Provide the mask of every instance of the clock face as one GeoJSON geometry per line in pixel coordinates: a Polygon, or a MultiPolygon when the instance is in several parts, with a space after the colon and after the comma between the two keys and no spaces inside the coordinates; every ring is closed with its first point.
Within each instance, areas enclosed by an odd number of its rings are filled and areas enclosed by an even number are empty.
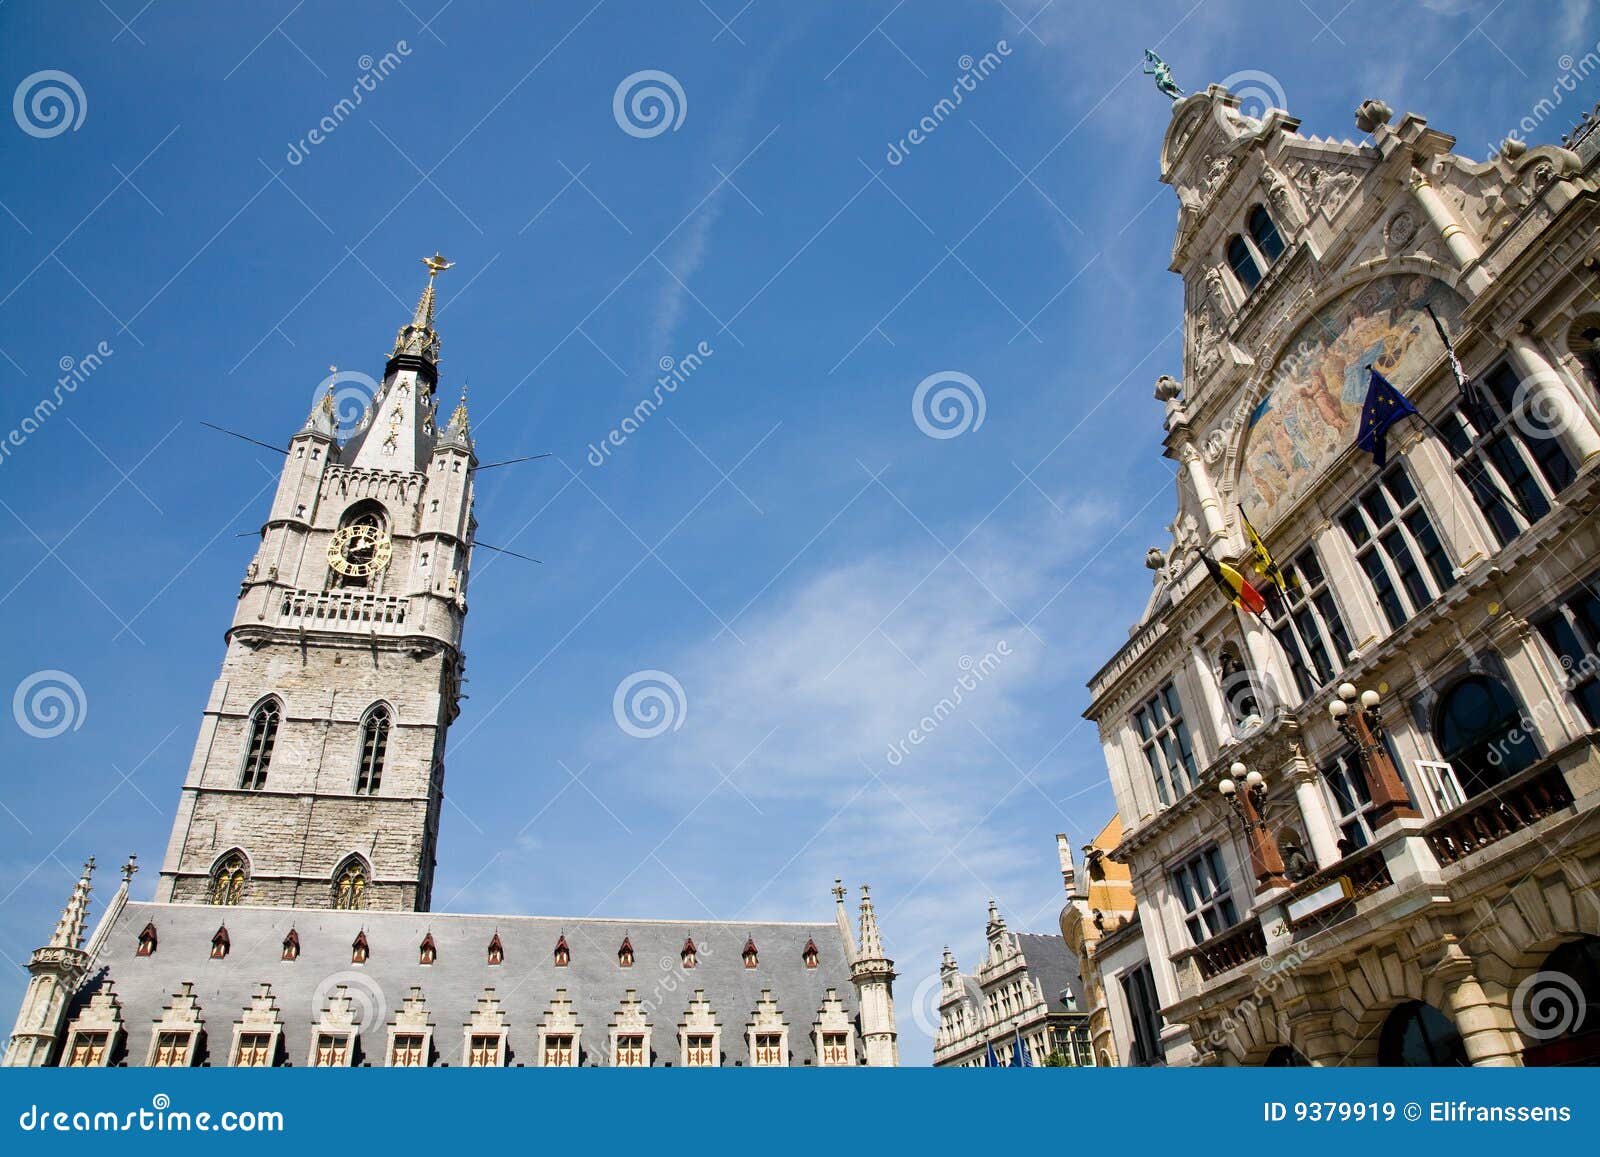
{"type": "Polygon", "coordinates": [[[386,568],[392,557],[392,541],[379,527],[359,522],[342,528],[334,536],[328,550],[328,565],[340,575],[351,578],[363,578],[377,574],[386,568]]]}

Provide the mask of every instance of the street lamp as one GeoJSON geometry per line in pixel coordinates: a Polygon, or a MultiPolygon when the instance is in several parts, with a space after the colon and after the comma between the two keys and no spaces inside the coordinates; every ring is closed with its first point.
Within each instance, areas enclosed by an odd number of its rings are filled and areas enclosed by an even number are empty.
{"type": "Polygon", "coordinates": [[[1267,782],[1259,771],[1248,769],[1244,763],[1236,761],[1229,767],[1229,775],[1219,782],[1218,791],[1239,818],[1247,836],[1252,867],[1259,889],[1283,888],[1289,886],[1280,852],[1264,820],[1268,810],[1267,782]]]}
{"type": "Polygon", "coordinates": [[[1342,682],[1336,690],[1336,697],[1329,703],[1328,712],[1339,731],[1355,750],[1372,804],[1370,821],[1374,831],[1395,820],[1418,817],[1385,744],[1385,731],[1379,709],[1381,698],[1377,691],[1370,689],[1359,691],[1352,682],[1342,682]]]}

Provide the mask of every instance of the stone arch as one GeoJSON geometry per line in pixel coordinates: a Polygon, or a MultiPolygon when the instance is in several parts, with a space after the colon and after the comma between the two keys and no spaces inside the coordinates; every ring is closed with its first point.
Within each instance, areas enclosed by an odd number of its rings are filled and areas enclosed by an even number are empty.
{"type": "Polygon", "coordinates": [[[1443,1010],[1447,1008],[1444,980],[1436,974],[1427,975],[1414,959],[1404,958],[1391,947],[1378,946],[1366,950],[1334,972],[1337,1014],[1336,1022],[1344,1036],[1347,1065],[1370,1066],[1377,1064],[1380,1032],[1385,1021],[1395,1008],[1410,1001],[1421,1000],[1443,1010]]]}
{"type": "Polygon", "coordinates": [[[1600,897],[1583,880],[1573,880],[1571,868],[1558,858],[1555,870],[1520,880],[1496,901],[1482,900],[1460,919],[1468,926],[1463,943],[1474,958],[1479,976],[1508,994],[1540,970],[1546,957],[1563,943],[1587,936],[1600,936],[1600,897]]]}
{"type": "Polygon", "coordinates": [[[1270,997],[1247,998],[1226,1011],[1218,1022],[1205,1033],[1206,1043],[1225,1055],[1228,1063],[1243,1066],[1260,1066],[1274,1049],[1286,1045],[1295,1046],[1285,1019],[1270,997]]]}

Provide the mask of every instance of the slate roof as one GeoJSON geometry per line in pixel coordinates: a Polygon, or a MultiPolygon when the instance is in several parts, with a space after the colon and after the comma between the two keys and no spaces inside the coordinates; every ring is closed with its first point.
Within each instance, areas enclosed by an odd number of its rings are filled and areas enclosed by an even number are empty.
{"type": "Polygon", "coordinates": [[[336,985],[344,984],[364,1012],[358,1064],[382,1065],[387,1061],[388,1028],[413,985],[421,988],[434,1030],[435,1064],[461,1065],[464,1026],[486,987],[492,987],[506,1014],[511,1066],[539,1064],[537,1028],[558,988],[564,988],[582,1030],[579,1044],[583,1065],[606,1064],[610,1025],[627,988],[635,989],[652,1027],[652,1065],[661,1066],[678,1061],[677,1028],[696,989],[703,989],[721,1027],[722,1064],[749,1064],[744,1033],[763,989],[769,989],[789,1028],[790,1065],[817,1064],[811,1030],[829,988],[834,988],[857,1033],[857,1058],[862,1057],[855,992],[839,924],[749,923],[552,918],[417,912],[348,911],[129,902],[117,916],[68,1015],[74,1015],[96,990],[110,980],[122,1010],[128,1063],[144,1063],[160,1013],[183,983],[190,982],[206,1026],[202,1064],[227,1066],[235,1027],[262,982],[270,984],[283,1025],[286,1059],[290,1065],[306,1065],[313,1028],[336,985]],[[147,922],[158,928],[158,950],[148,958],[136,956],[137,940],[147,922]],[[225,959],[211,959],[212,937],[225,922],[231,946],[225,959]],[[351,963],[351,943],[363,931],[370,949],[366,964],[351,963]],[[282,943],[292,927],[300,940],[298,960],[282,961],[282,943]],[[421,965],[418,948],[430,933],[437,950],[436,964],[421,965]],[[504,964],[487,964],[487,946],[497,934],[504,948],[504,964]],[[687,938],[697,949],[697,967],[682,969],[679,955],[687,938]],[[634,949],[634,966],[623,969],[616,957],[625,935],[634,949]],[[563,934],[570,947],[570,964],[557,968],[553,950],[563,934]],[[741,956],[748,938],[758,947],[758,964],[747,969],[741,956]],[[806,969],[802,954],[809,939],[818,949],[818,968],[806,969]]]}
{"type": "Polygon", "coordinates": [[[1030,978],[1041,985],[1050,1013],[1084,1011],[1081,1002],[1083,991],[1079,961],[1069,949],[1061,936],[1052,934],[1014,933],[1025,959],[1025,969],[1030,978]],[[1080,1002],[1078,1010],[1071,1010],[1061,999],[1062,990],[1069,987],[1080,1002]]]}

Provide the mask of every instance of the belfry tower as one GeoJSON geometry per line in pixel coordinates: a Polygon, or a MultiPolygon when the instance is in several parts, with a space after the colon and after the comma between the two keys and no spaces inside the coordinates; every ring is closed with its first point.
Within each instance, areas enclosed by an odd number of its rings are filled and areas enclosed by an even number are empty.
{"type": "Polygon", "coordinates": [[[474,451],[464,396],[445,424],[438,421],[439,336],[434,327],[434,278],[451,264],[437,255],[424,260],[429,278],[412,318],[399,332],[381,378],[351,403],[350,386],[361,375],[340,374],[293,437],[256,555],[244,575],[219,677],[207,703],[157,889],[157,900],[196,903],[423,910],[429,907],[441,802],[446,731],[457,715],[464,659],[461,644],[472,543],[474,451]],[[358,423],[341,430],[341,412],[364,404],[358,423]]]}

